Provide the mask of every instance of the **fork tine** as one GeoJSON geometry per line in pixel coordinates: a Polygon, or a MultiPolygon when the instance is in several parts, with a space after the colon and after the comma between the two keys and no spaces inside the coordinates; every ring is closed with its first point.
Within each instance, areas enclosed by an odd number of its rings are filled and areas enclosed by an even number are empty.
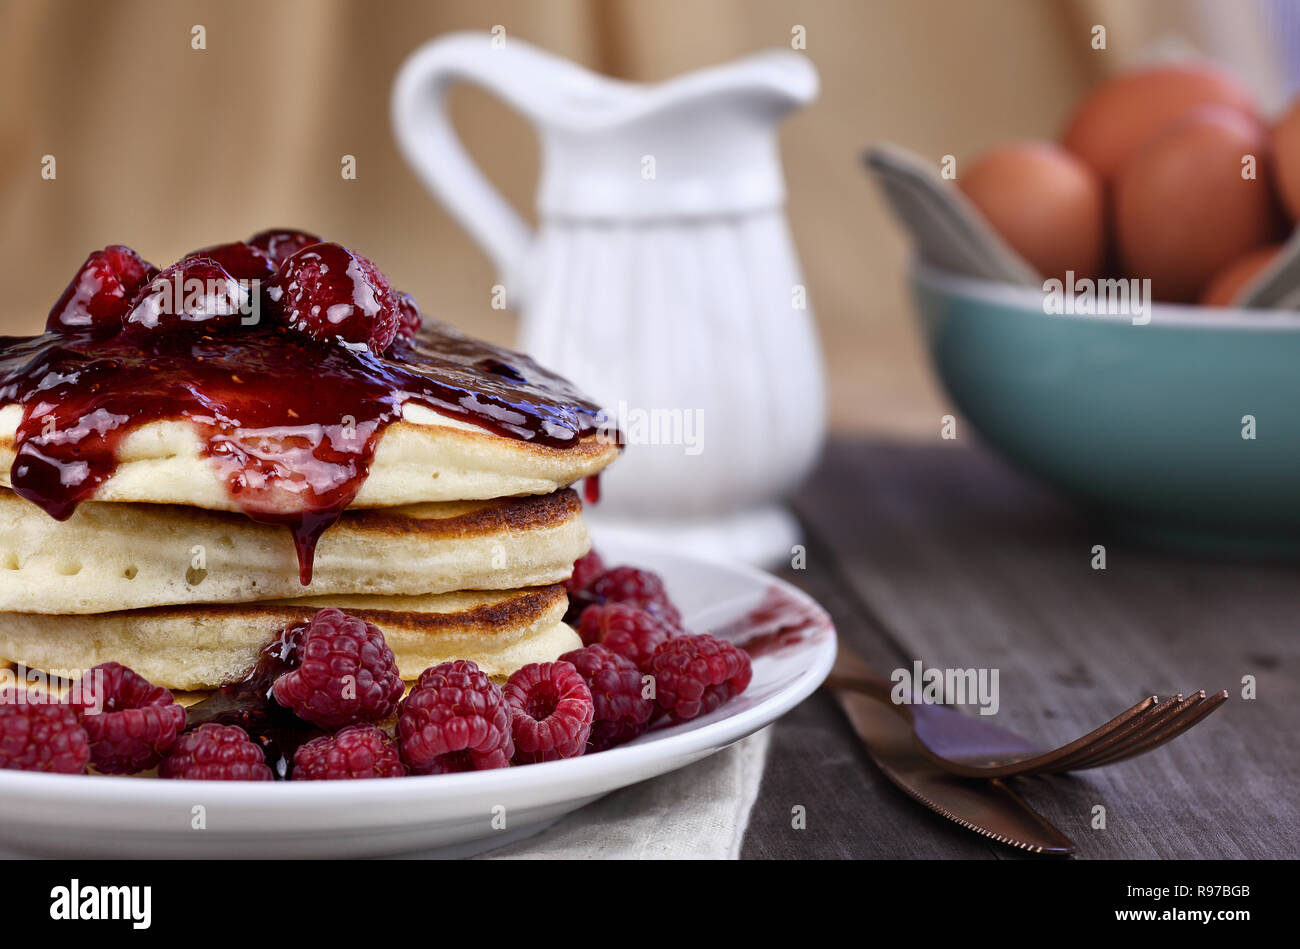
{"type": "Polygon", "coordinates": [[[1064,754],[1085,750],[1104,740],[1116,730],[1146,715],[1157,701],[1156,696],[1149,696],[1091,732],[1058,749],[1034,753],[1022,758],[1008,761],[998,765],[984,763],[970,764],[944,757],[931,750],[918,735],[916,741],[917,748],[937,765],[957,775],[974,778],[987,778],[1006,777],[1052,771],[1057,760],[1064,754]]]}
{"type": "Polygon", "coordinates": [[[1045,769],[1053,768],[1055,763],[1065,756],[1071,757],[1088,749],[1105,740],[1116,731],[1144,717],[1157,703],[1157,696],[1148,696],[1097,728],[1075,740],[1056,749],[1016,762],[1016,774],[1029,773],[1039,773],[1045,769]]]}
{"type": "Polygon", "coordinates": [[[1044,767],[1036,767],[1032,773],[1062,773],[1074,769],[1079,761],[1092,759],[1120,748],[1127,748],[1135,738],[1149,734],[1152,729],[1157,727],[1176,710],[1183,698],[1180,693],[1159,703],[1146,714],[1134,717],[1120,727],[1114,730],[1102,740],[1072,753],[1058,756],[1044,767]]]}
{"type": "Polygon", "coordinates": [[[1198,701],[1167,726],[1123,753],[1107,757],[1087,766],[1092,767],[1111,764],[1146,753],[1174,739],[1188,730],[1222,705],[1229,698],[1227,690],[1223,690],[1209,697],[1203,690],[1198,695],[1198,701]]]}
{"type": "Polygon", "coordinates": [[[1173,727],[1204,699],[1203,692],[1184,697],[1180,692],[1167,702],[1161,716],[1155,716],[1141,727],[1126,734],[1121,741],[1070,763],[1070,770],[1083,770],[1115,758],[1126,756],[1134,749],[1157,738],[1173,727]]]}

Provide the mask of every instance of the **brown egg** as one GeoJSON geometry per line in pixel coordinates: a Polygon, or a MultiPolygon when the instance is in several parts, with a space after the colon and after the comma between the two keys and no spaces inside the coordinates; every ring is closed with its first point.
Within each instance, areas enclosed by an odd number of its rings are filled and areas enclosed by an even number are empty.
{"type": "Polygon", "coordinates": [[[1281,250],[1281,245],[1270,245],[1250,252],[1227,266],[1215,276],[1202,294],[1199,302],[1205,306],[1227,307],[1232,305],[1237,294],[1256,276],[1274,262],[1281,250]]]}
{"type": "Polygon", "coordinates": [[[1079,278],[1095,276],[1101,267],[1105,237],[1105,206],[1101,184],[1088,168],[1074,156],[1054,143],[1027,142],[1000,147],[983,155],[967,170],[958,172],[957,181],[962,190],[1009,245],[1045,276],[1059,277],[1071,269],[1079,278]]]}
{"type": "Polygon", "coordinates": [[[1197,299],[1213,277],[1228,264],[1275,239],[1279,234],[1280,212],[1273,187],[1271,151],[1267,131],[1260,122],[1236,110],[1213,107],[1194,112],[1160,134],[1121,168],[1114,183],[1114,222],[1121,266],[1125,276],[1151,279],[1155,299],[1187,303],[1197,299]],[[1256,157],[1256,178],[1243,178],[1243,158],[1248,155],[1256,157]]]}
{"type": "Polygon", "coordinates": [[[1276,162],[1278,187],[1283,202],[1292,222],[1300,222],[1300,97],[1298,97],[1274,126],[1272,132],[1272,143],[1276,162]]]}
{"type": "Polygon", "coordinates": [[[1119,75],[1098,86],[1078,104],[1067,123],[1062,138],[1063,144],[1083,160],[1106,182],[1111,181],[1121,166],[1155,135],[1195,109],[1212,105],[1231,107],[1258,118],[1258,112],[1250,92],[1235,77],[1207,64],[1199,62],[1155,66],[1119,75]]]}

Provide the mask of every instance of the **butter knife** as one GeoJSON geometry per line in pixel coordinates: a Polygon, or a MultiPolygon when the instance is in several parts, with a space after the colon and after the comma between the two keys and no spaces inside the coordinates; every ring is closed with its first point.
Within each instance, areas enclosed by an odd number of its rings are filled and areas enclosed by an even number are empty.
{"type": "Polygon", "coordinates": [[[847,689],[833,689],[834,693],[855,731],[863,741],[873,761],[894,784],[923,805],[966,828],[1010,846],[1034,853],[1063,855],[1075,852],[1076,845],[1031,807],[1003,781],[961,778],[935,767],[915,748],[910,727],[905,720],[876,700],[847,689]]]}

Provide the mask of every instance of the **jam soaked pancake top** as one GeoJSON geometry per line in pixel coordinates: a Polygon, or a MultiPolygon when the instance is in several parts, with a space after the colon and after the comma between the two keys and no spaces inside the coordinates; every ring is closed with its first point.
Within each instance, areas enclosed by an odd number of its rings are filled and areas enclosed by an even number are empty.
{"type": "Polygon", "coordinates": [[[235,505],[254,520],[286,525],[293,534],[303,585],[310,581],[315,543],[355,497],[368,472],[379,437],[408,400],[507,437],[563,449],[600,430],[605,416],[571,384],[520,354],[468,337],[450,326],[427,320],[414,337],[400,336],[379,355],[364,346],[315,339],[280,324],[251,326],[229,334],[210,335],[202,324],[169,326],[165,333],[69,327],[34,337],[0,337],[0,401],[23,406],[10,480],[15,492],[62,520],[114,473],[119,445],[128,432],[156,420],[185,419],[192,424],[235,505]]]}

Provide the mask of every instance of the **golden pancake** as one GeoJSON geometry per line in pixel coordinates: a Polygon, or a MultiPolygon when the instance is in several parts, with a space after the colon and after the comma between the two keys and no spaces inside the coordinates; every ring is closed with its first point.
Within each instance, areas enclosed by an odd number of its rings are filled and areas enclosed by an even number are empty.
{"type": "Polygon", "coordinates": [[[214,689],[241,680],[255,664],[259,651],[285,627],[306,620],[318,609],[333,606],[378,625],[393,651],[403,678],[412,681],[426,668],[453,659],[469,659],[498,681],[527,663],[550,661],[582,644],[577,634],[562,621],[568,598],[560,585],[501,592],[459,592],[417,597],[383,596],[330,596],[261,603],[173,606],[85,615],[0,614],[0,658],[71,679],[101,662],[119,661],[159,686],[186,691],[214,689]]]}
{"type": "MultiPolygon", "coordinates": [[[[561,449],[495,434],[489,430],[439,414],[423,406],[407,403],[403,408],[403,419],[388,426],[381,434],[368,473],[350,507],[369,508],[444,501],[484,499],[553,492],[600,471],[617,457],[618,446],[598,436],[588,436],[572,447],[561,449]]],[[[195,427],[180,419],[146,423],[126,434],[118,447],[116,471],[99,486],[90,499],[108,502],[139,502],[190,505],[211,510],[240,510],[211,460],[206,456],[195,427]]],[[[12,403],[0,408],[0,486],[10,487],[10,472],[15,454],[15,434],[23,412],[20,406],[12,403]]]]}
{"type": "Polygon", "coordinates": [[[569,488],[549,495],[481,501],[441,502],[371,510],[347,511],[322,537],[317,547],[312,584],[301,586],[291,535],[282,527],[260,524],[242,515],[173,505],[84,502],[66,522],[55,521],[41,509],[7,490],[0,490],[0,611],[32,613],[90,613],[189,603],[231,603],[327,594],[419,595],[469,589],[509,590],[558,582],[570,576],[572,565],[590,546],[577,494],[569,488]]]}

